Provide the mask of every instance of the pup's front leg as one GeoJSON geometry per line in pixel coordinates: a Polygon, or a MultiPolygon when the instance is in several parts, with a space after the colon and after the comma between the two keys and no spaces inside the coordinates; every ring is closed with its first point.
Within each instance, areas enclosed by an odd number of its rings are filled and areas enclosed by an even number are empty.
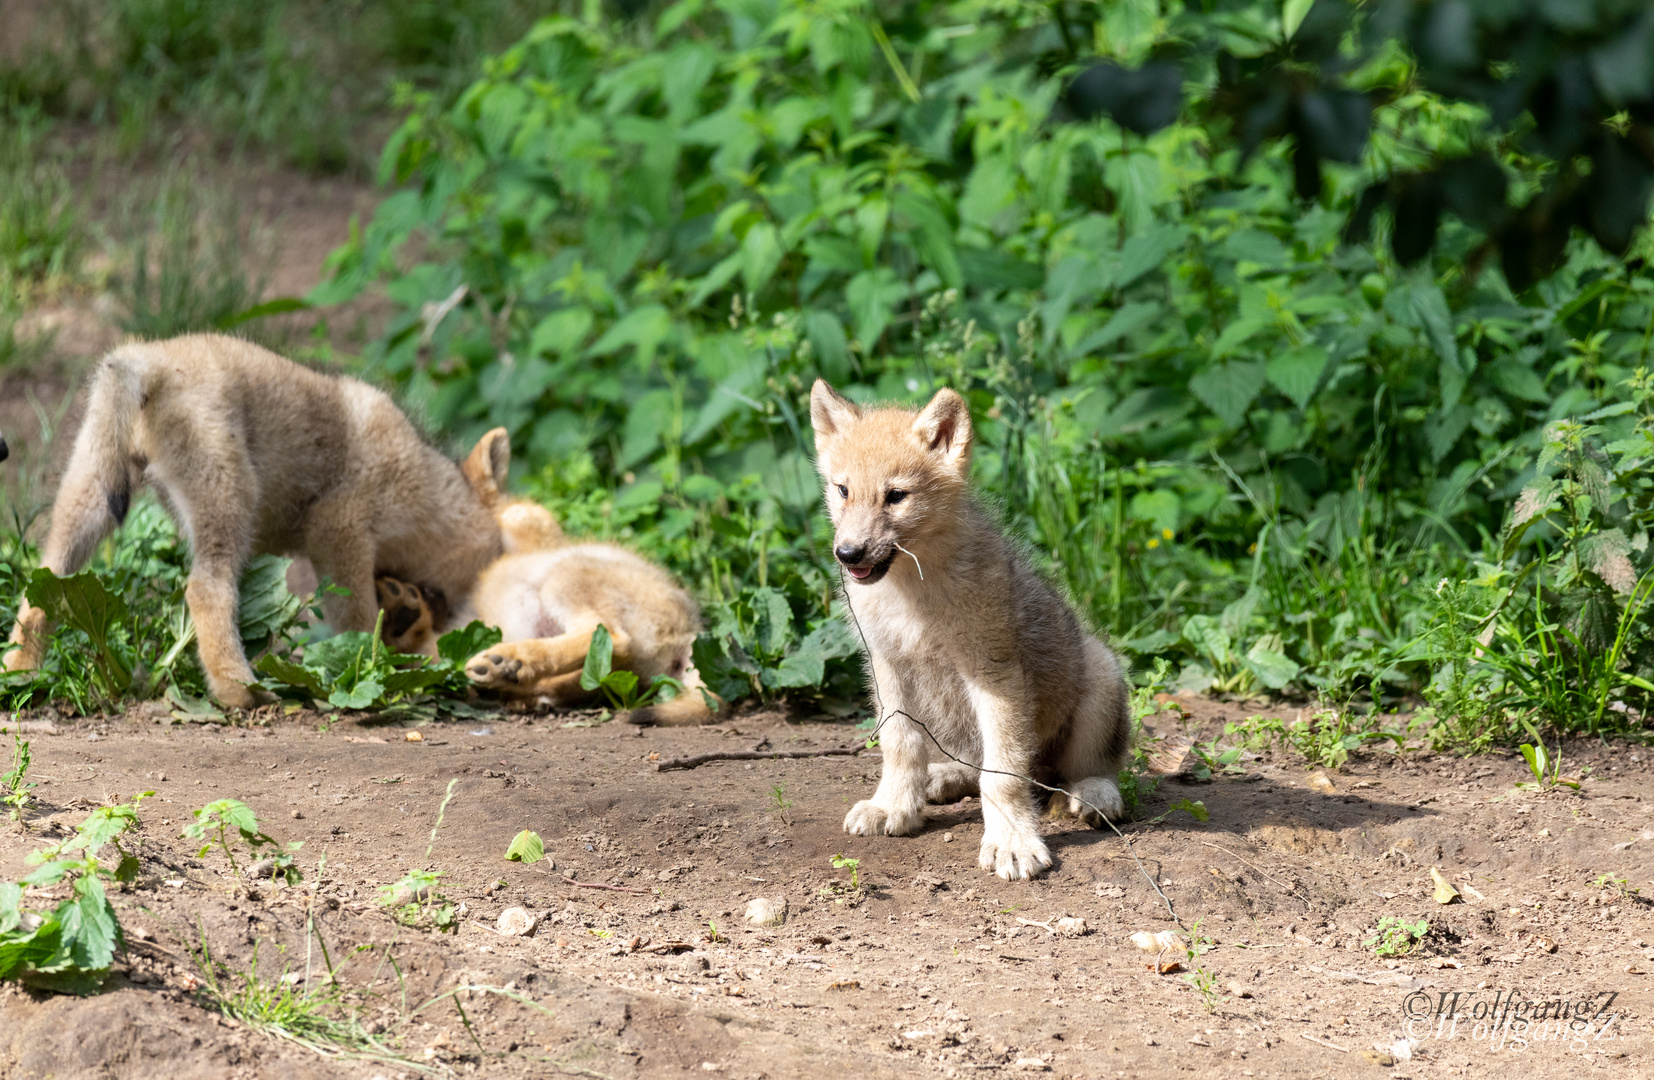
{"type": "Polygon", "coordinates": [[[1038,829],[1038,818],[1027,778],[1030,773],[1036,742],[1028,712],[1018,704],[1021,695],[1004,693],[1004,688],[971,685],[970,694],[982,735],[984,761],[980,782],[985,831],[978,865],[1009,881],[1040,876],[1053,862],[1038,829]]]}
{"type": "Polygon", "coordinates": [[[878,658],[873,659],[873,669],[882,697],[883,714],[878,732],[879,744],[883,754],[883,766],[879,784],[872,798],[857,802],[848,813],[844,823],[845,832],[857,835],[909,835],[922,828],[927,778],[928,751],[925,734],[905,715],[901,682],[896,670],[878,658]]]}

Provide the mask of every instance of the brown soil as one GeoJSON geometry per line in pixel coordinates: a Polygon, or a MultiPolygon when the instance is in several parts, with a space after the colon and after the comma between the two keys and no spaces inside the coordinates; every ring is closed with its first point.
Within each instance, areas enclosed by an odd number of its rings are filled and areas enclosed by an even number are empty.
{"type": "MultiPolygon", "coordinates": [[[[355,1000],[386,1043],[425,1068],[487,1076],[816,1076],[828,1071],[877,1077],[1039,1071],[1074,1077],[1482,1075],[1511,1062],[1533,1075],[1558,1076],[1589,1065],[1616,1076],[1648,1076],[1654,1000],[1654,794],[1646,785],[1648,748],[1580,742],[1567,748],[1568,769],[1590,767],[1581,791],[1525,792],[1520,758],[1359,755],[1319,791],[1303,761],[1288,753],[1248,757],[1242,777],[1162,781],[1140,818],[1198,797],[1211,812],[1205,824],[1180,811],[1125,827],[1131,846],[1182,918],[1218,943],[1195,963],[1215,980],[1211,1004],[1179,973],[1155,974],[1128,936],[1175,926],[1120,838],[1060,820],[1045,825],[1057,866],[1039,882],[1008,884],[975,867],[982,820],[976,801],[935,807],[921,836],[865,839],[839,831],[847,805],[871,792],[879,755],[714,763],[689,771],[655,771],[652,761],[714,751],[854,746],[855,728],[756,713],[719,728],[668,731],[519,714],[406,729],[301,713],[254,727],[176,725],[153,705],[115,717],[31,721],[39,812],[0,833],[0,880],[25,873],[24,855],[101,803],[155,788],[143,811],[141,880],[113,897],[132,945],[101,996],[79,999],[0,989],[0,1075],[8,1077],[395,1077],[413,1066],[331,1060],[218,1016],[198,993],[201,940],[230,971],[248,970],[257,946],[265,980],[304,969],[307,911],[355,1000]],[[177,834],[194,808],[221,797],[245,799],[279,840],[303,840],[301,887],[243,886],[218,850],[202,856],[177,834]],[[1492,1044],[1471,1009],[1508,993],[1618,1014],[1604,1037],[1492,1044]],[[375,902],[375,888],[428,864],[462,913],[457,934],[400,926],[375,902]],[[1361,944],[1384,914],[1429,919],[1432,931],[1414,955],[1383,961],[1361,944]],[[1407,1031],[1404,1009],[1463,992],[1458,1032],[1427,1019],[1407,1031]],[[544,836],[549,860],[527,868],[502,856],[522,828],[544,836]],[[533,937],[502,937],[493,927],[502,910],[519,904],[542,918],[533,937]],[[785,926],[765,929],[741,919],[756,896],[789,903],[785,926]],[[1432,865],[1465,894],[1449,907],[1432,902],[1432,865]],[[424,850],[448,782],[458,780],[427,863],[424,850]],[[1084,936],[1059,936],[1042,927],[1068,915],[1086,920],[1084,936]],[[837,853],[858,859],[859,893],[830,861],[837,853]],[[779,784],[792,804],[784,819],[771,792],[779,784]],[[1408,1059],[1395,1061],[1396,1040],[1411,1033],[1408,1059]],[[1642,894],[1594,884],[1605,873],[1642,894]]],[[[1208,730],[1236,706],[1195,701],[1192,712],[1208,730]]]]}

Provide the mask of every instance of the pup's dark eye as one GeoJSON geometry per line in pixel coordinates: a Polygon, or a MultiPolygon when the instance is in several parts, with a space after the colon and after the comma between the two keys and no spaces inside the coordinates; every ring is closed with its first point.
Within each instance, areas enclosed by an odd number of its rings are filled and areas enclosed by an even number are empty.
{"type": "Polygon", "coordinates": [[[841,498],[848,498],[848,494],[849,494],[847,486],[842,484],[837,484],[836,486],[841,498]]]}
{"type": "Polygon", "coordinates": [[[885,504],[892,505],[902,502],[907,496],[908,492],[900,490],[890,490],[885,497],[885,504]]]}

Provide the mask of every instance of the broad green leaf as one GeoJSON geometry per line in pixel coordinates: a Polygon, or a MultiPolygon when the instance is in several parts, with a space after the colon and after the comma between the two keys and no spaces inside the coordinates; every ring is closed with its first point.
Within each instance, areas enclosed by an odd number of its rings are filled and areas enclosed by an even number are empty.
{"type": "Polygon", "coordinates": [[[525,829],[515,835],[508,848],[504,858],[508,861],[519,861],[525,864],[533,864],[544,858],[544,847],[542,839],[536,832],[525,829]]]}
{"type": "Polygon", "coordinates": [[[1299,665],[1281,652],[1265,648],[1260,643],[1254,645],[1246,655],[1246,664],[1261,683],[1273,690],[1283,689],[1300,674],[1301,669],[1299,665]]]}
{"type": "Polygon", "coordinates": [[[503,636],[499,628],[487,626],[480,621],[474,620],[465,626],[445,633],[437,640],[437,649],[439,657],[455,668],[461,668],[472,657],[500,643],[503,636]]]}
{"type": "Polygon", "coordinates": [[[107,589],[96,573],[88,570],[62,579],[43,567],[32,572],[25,593],[28,601],[43,610],[52,621],[80,630],[87,635],[100,660],[99,668],[108,683],[105,690],[117,695],[125,692],[132,682],[128,664],[117,654],[110,639],[111,631],[130,617],[124,599],[107,589]]]}
{"type": "Polygon", "coordinates": [[[386,690],[384,683],[377,679],[369,677],[361,680],[348,688],[338,688],[327,696],[328,703],[338,709],[363,710],[368,709],[384,697],[386,690]]]}
{"type": "Polygon", "coordinates": [[[598,690],[611,672],[613,643],[611,635],[606,627],[600,624],[592,633],[580,680],[581,687],[588,692],[598,690]]]}
{"type": "Polygon", "coordinates": [[[1269,381],[1290,399],[1301,410],[1305,409],[1316,390],[1329,362],[1329,355],[1320,345],[1309,344],[1270,358],[1266,366],[1269,381]]]}
{"type": "Polygon", "coordinates": [[[288,590],[286,576],[293,560],[269,555],[258,555],[250,559],[240,581],[238,612],[239,633],[246,653],[251,657],[267,648],[273,635],[283,632],[293,625],[302,611],[303,601],[288,590]]]}
{"type": "Polygon", "coordinates": [[[1238,427],[1267,380],[1263,363],[1233,361],[1208,368],[1190,380],[1189,389],[1230,428],[1238,427]]]}
{"type": "Polygon", "coordinates": [[[325,699],[328,693],[323,676],[304,667],[272,654],[268,653],[258,659],[254,666],[255,670],[281,683],[305,690],[318,700],[325,699]]]}

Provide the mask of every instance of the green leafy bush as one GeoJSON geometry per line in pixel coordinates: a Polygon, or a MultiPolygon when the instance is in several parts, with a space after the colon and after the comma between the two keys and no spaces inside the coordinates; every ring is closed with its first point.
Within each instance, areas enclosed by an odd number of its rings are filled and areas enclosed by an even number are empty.
{"type": "MultiPolygon", "coordinates": [[[[310,299],[327,305],[382,285],[398,312],[366,361],[462,441],[501,423],[542,489],[573,461],[582,480],[551,501],[581,531],[620,537],[665,560],[707,600],[713,632],[696,659],[720,693],[782,692],[817,678],[810,636],[829,623],[835,580],[822,531],[803,396],[818,375],[862,399],[918,400],[945,382],[968,393],[978,425],[977,477],[1090,618],[1132,652],[1176,659],[1182,685],[1237,692],[1412,693],[1431,683],[1440,656],[1426,649],[1434,582],[1462,568],[1534,473],[1547,424],[1617,406],[1646,348],[1654,286],[1640,268],[1573,241],[1555,274],[1518,295],[1477,251],[1479,231],[1451,213],[1432,224],[1433,257],[1405,268],[1383,244],[1344,244],[1340,231],[1362,192],[1402,170],[1465,151],[1482,114],[1418,88],[1404,50],[1371,55],[1357,77],[1377,109],[1353,156],[1318,155],[1319,184],[1296,194],[1295,159],[1280,142],[1240,142],[1217,107],[1163,125],[1077,118],[1069,93],[1078,44],[1092,42],[1129,67],[1184,39],[1211,42],[1262,65],[1284,31],[1273,5],[1228,3],[1222,16],[1170,6],[1166,22],[1134,19],[1135,8],[988,7],[922,0],[889,12],[860,0],[685,3],[622,25],[596,15],[545,18],[452,103],[419,95],[383,155],[382,176],[402,184],[333,260],[333,275],[310,299]]],[[[1509,144],[1492,159],[1514,199],[1534,189],[1548,165],[1509,144]]],[[[839,640],[818,642],[823,680],[848,679],[839,640]]]]}

